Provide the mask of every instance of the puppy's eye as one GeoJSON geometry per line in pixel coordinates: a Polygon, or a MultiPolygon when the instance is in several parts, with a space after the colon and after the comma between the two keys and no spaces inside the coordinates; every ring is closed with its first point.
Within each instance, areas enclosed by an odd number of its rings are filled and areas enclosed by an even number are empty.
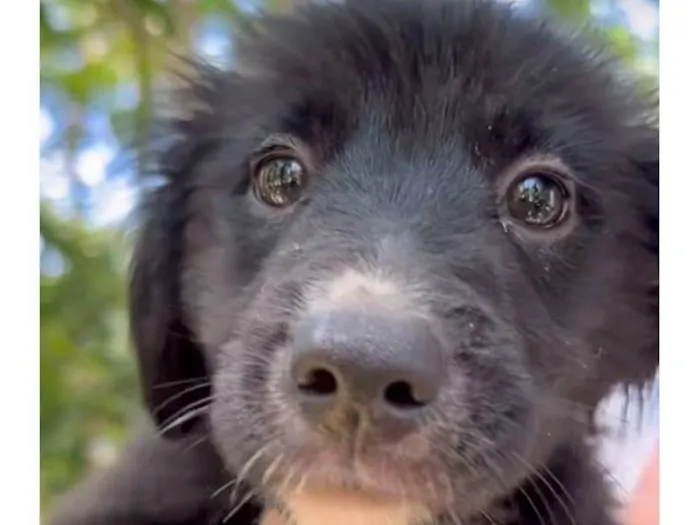
{"type": "Polygon", "coordinates": [[[529,226],[541,228],[549,228],[556,225],[566,218],[570,197],[565,187],[554,175],[543,173],[530,173],[513,181],[507,191],[506,196],[507,212],[515,219],[529,226]]]}
{"type": "Polygon", "coordinates": [[[265,204],[275,207],[283,207],[291,205],[299,199],[305,186],[307,178],[307,173],[301,162],[291,155],[278,155],[264,158],[255,166],[253,176],[253,187],[255,196],[265,204]]]}

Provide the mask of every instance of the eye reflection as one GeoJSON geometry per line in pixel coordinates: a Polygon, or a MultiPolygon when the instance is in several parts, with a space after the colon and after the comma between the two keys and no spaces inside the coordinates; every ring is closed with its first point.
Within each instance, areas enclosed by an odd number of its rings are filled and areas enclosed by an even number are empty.
{"type": "Polygon", "coordinates": [[[279,156],[263,160],[258,166],[254,175],[254,187],[256,196],[265,204],[276,207],[283,207],[291,205],[300,198],[306,182],[306,171],[298,160],[290,156],[279,156]]]}
{"type": "Polygon", "coordinates": [[[534,174],[519,179],[509,188],[506,196],[508,211],[512,217],[528,225],[539,227],[550,227],[555,225],[563,218],[566,207],[568,196],[562,185],[551,176],[542,174],[534,174]]]}

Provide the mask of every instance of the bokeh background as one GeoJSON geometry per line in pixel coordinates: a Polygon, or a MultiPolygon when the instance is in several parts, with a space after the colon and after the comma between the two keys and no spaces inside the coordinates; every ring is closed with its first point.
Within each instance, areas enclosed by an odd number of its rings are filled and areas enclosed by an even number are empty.
{"type": "MultiPolygon", "coordinates": [[[[40,134],[41,174],[40,377],[41,507],[45,512],[56,496],[77,481],[87,469],[110,464],[135,424],[144,416],[139,405],[139,392],[129,342],[125,307],[126,273],[134,224],[133,211],[141,190],[139,174],[146,169],[143,150],[161,92],[166,88],[167,71],[179,66],[173,54],[202,58],[225,67],[233,62],[236,49],[232,40],[240,16],[262,8],[290,9],[298,0],[41,0],[41,119],[40,134]]],[[[655,83],[658,75],[658,0],[506,0],[524,10],[548,12],[570,24],[588,24],[610,49],[655,83]]]]}

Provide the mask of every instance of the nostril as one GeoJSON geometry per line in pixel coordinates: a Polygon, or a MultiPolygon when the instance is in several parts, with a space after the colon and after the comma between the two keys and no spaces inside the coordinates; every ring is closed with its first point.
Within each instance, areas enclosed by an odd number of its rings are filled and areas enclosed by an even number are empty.
{"type": "Polygon", "coordinates": [[[411,384],[405,381],[398,381],[390,384],[384,391],[384,400],[396,408],[402,409],[419,408],[424,406],[426,403],[417,398],[416,393],[411,384]]]}
{"type": "Polygon", "coordinates": [[[301,392],[309,394],[326,396],[334,394],[337,389],[337,380],[332,372],[323,368],[315,368],[308,371],[300,381],[298,381],[297,386],[301,392]]]}

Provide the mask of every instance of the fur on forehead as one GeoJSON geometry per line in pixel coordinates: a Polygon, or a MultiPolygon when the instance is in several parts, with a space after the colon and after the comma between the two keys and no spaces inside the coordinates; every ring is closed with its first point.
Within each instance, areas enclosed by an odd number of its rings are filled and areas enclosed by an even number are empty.
{"type": "MultiPolygon", "coordinates": [[[[329,150],[360,125],[380,121],[382,130],[395,135],[409,128],[413,140],[445,141],[468,124],[470,142],[496,140],[501,148],[524,149],[523,138],[539,136],[545,141],[549,124],[555,122],[562,143],[578,135],[583,125],[594,130],[610,151],[630,150],[630,142],[654,144],[656,137],[650,135],[645,142],[638,139],[654,112],[653,100],[647,105],[636,92],[639,84],[621,80],[619,65],[596,46],[588,46],[583,35],[562,37],[548,23],[524,20],[504,4],[481,0],[450,0],[438,2],[427,0],[349,0],[305,4],[292,13],[260,16],[246,21],[237,37],[237,55],[233,70],[226,71],[200,64],[176,106],[187,109],[181,117],[167,123],[181,136],[195,137],[200,144],[238,137],[243,128],[247,138],[262,141],[269,132],[283,131],[301,135],[301,140],[326,142],[329,150]],[[274,130],[268,118],[275,116],[274,130]]],[[[177,157],[168,152],[166,164],[177,166],[177,157]]]]}
{"type": "MultiPolygon", "coordinates": [[[[247,24],[238,39],[237,67],[244,76],[283,82],[286,90],[303,86],[303,90],[370,97],[382,92],[391,98],[416,103],[424,95],[434,96],[437,90],[457,98],[473,99],[488,95],[496,111],[499,97],[512,106],[524,105],[534,97],[540,99],[544,95],[576,97],[579,105],[589,110],[599,110],[601,89],[623,107],[629,106],[630,96],[618,78],[616,64],[588,42],[582,33],[564,38],[548,22],[524,20],[506,4],[481,0],[466,1],[394,0],[378,2],[370,0],[347,0],[343,2],[306,3],[294,13],[254,19],[247,24]]],[[[638,108],[630,108],[632,120],[638,108]]]]}

